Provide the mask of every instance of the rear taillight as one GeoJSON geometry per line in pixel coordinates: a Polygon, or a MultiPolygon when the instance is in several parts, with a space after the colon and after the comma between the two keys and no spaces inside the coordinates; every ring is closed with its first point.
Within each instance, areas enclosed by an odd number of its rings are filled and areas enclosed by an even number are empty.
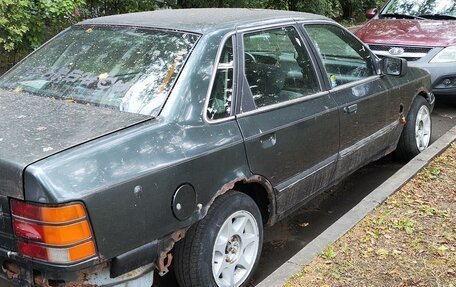
{"type": "Polygon", "coordinates": [[[74,203],[62,206],[46,206],[28,203],[16,200],[11,200],[11,207],[13,219],[13,227],[17,242],[18,250],[22,255],[45,261],[52,263],[63,264],[73,263],[96,256],[95,244],[84,206],[80,203],[74,203]]]}

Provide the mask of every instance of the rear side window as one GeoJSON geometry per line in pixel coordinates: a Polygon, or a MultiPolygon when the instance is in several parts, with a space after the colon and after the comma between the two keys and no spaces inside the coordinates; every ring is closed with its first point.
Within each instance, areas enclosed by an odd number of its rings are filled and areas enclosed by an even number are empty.
{"type": "Polygon", "coordinates": [[[317,25],[305,25],[305,28],[319,53],[325,66],[328,78],[333,88],[340,85],[363,79],[376,74],[372,56],[369,50],[358,40],[344,30],[334,25],[319,24],[317,25]]]}
{"type": "Polygon", "coordinates": [[[303,97],[320,91],[320,86],[310,57],[297,31],[292,27],[285,27],[245,34],[243,38],[244,43],[245,73],[255,103],[257,107],[262,107],[303,97]]]}
{"type": "Polygon", "coordinates": [[[233,92],[233,72],[234,68],[233,45],[233,37],[225,42],[217,68],[217,70],[207,108],[207,119],[214,120],[225,118],[231,115],[231,111],[233,92]]]}

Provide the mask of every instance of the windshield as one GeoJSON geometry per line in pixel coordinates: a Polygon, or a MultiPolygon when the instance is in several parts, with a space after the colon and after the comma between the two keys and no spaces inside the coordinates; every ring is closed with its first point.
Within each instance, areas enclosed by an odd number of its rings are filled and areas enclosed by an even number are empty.
{"type": "Polygon", "coordinates": [[[416,16],[420,17],[430,15],[444,15],[449,16],[456,17],[456,0],[391,0],[382,11],[381,15],[391,14],[389,15],[398,14],[416,16]]]}
{"type": "Polygon", "coordinates": [[[0,79],[0,88],[20,93],[27,93],[90,105],[109,107],[122,111],[156,116],[159,112],[182,67],[198,38],[197,35],[185,33],[127,27],[85,26],[75,26],[61,34],[37,51],[0,79]]]}

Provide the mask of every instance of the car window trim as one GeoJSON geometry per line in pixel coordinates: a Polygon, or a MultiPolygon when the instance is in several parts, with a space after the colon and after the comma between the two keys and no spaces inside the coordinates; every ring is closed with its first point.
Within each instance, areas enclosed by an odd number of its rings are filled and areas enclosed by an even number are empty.
{"type": "Polygon", "coordinates": [[[329,80],[325,72],[326,72],[324,64],[316,48],[307,32],[304,27],[305,23],[315,23],[315,21],[313,20],[305,20],[303,21],[298,21],[297,24],[300,33],[302,38],[306,41],[313,58],[317,65],[319,69],[318,74],[320,78],[322,85],[322,90],[325,91],[330,90],[331,88],[329,80]]]}
{"type": "MultiPolygon", "coordinates": [[[[262,107],[258,107],[255,109],[244,112],[240,111],[236,114],[237,117],[241,117],[257,113],[263,113],[263,112],[280,108],[290,105],[295,104],[309,100],[326,95],[328,92],[320,71],[316,71],[316,69],[320,68],[317,57],[314,55],[311,44],[307,42],[309,41],[301,32],[300,26],[296,20],[290,20],[290,21],[272,24],[269,24],[256,27],[251,27],[238,30],[238,42],[240,54],[243,54],[244,50],[244,41],[243,41],[245,34],[272,30],[276,28],[281,28],[290,27],[294,28],[303,44],[303,48],[308,54],[311,60],[318,83],[320,91],[316,93],[304,96],[298,98],[262,107]]],[[[238,66],[239,75],[245,76],[244,58],[239,55],[239,68],[238,66]]],[[[249,90],[249,96],[253,98],[251,91],[249,90]]],[[[238,101],[242,104],[242,100],[238,101]]]]}
{"type": "Polygon", "coordinates": [[[309,95],[295,99],[282,102],[270,105],[265,106],[245,112],[237,114],[236,117],[241,118],[252,115],[257,114],[263,113],[269,111],[278,109],[292,105],[298,104],[304,102],[328,95],[330,94],[330,91],[322,91],[317,93],[309,95]]]}
{"type": "Polygon", "coordinates": [[[225,35],[221,40],[215,59],[211,76],[210,82],[208,88],[204,106],[203,111],[203,120],[210,124],[215,124],[224,122],[232,120],[235,118],[235,114],[234,110],[237,94],[237,75],[238,65],[236,49],[237,49],[236,40],[236,31],[231,31],[225,35]],[[224,47],[228,40],[231,40],[233,43],[233,79],[232,94],[231,109],[230,116],[214,120],[207,117],[207,111],[210,99],[214,86],[216,75],[218,71],[218,67],[224,47]]]}
{"type": "Polygon", "coordinates": [[[387,7],[391,5],[391,2],[393,2],[393,0],[390,0],[386,2],[380,10],[379,8],[379,12],[378,10],[377,14],[379,17],[387,8],[387,7]]]}
{"type": "MultiPolygon", "coordinates": [[[[303,35],[299,25],[297,21],[293,20],[294,21],[289,21],[280,23],[264,25],[262,26],[245,28],[238,31],[239,38],[243,41],[239,40],[240,44],[239,50],[244,52],[244,46],[243,39],[244,35],[248,33],[266,31],[271,30],[275,28],[293,27],[297,32],[304,47],[303,48],[308,54],[311,60],[314,70],[318,67],[317,59],[314,55],[312,49],[312,43],[308,43],[309,40],[303,35]]],[[[319,83],[320,88],[321,92],[325,90],[324,79],[319,76],[320,73],[316,72],[317,79],[319,83]]],[[[244,74],[246,70],[242,62],[242,68],[240,65],[239,69],[240,73],[244,74]]]]}
{"type": "Polygon", "coordinates": [[[371,76],[355,81],[341,85],[340,85],[329,90],[331,92],[333,92],[349,88],[356,86],[361,85],[365,83],[373,81],[381,78],[381,76],[379,75],[371,75],[371,76]]]}
{"type": "MultiPolygon", "coordinates": [[[[325,20],[311,21],[307,20],[298,22],[303,29],[303,33],[305,33],[306,37],[310,38],[305,27],[307,25],[319,25],[319,24],[335,26],[344,30],[348,32],[352,35],[354,39],[364,46],[369,52],[373,59],[374,69],[375,75],[372,75],[363,79],[357,80],[349,83],[343,84],[333,88],[329,84],[329,80],[326,79],[325,82],[328,85],[327,90],[332,91],[338,90],[341,88],[346,88],[360,84],[364,83],[364,82],[372,80],[374,78],[381,78],[381,74],[379,73],[376,61],[378,58],[371,50],[368,45],[359,40],[355,35],[341,25],[333,21],[325,20]]],[[[321,69],[327,74],[326,68],[321,58],[312,41],[310,40],[317,57],[319,58],[319,62],[322,66],[321,69]]]]}
{"type": "Polygon", "coordinates": [[[295,20],[289,19],[290,20],[283,21],[279,23],[270,23],[262,25],[251,27],[253,26],[245,27],[239,27],[237,30],[237,34],[241,35],[247,33],[264,31],[269,30],[276,28],[279,28],[287,26],[295,26],[297,22],[295,20]]]}

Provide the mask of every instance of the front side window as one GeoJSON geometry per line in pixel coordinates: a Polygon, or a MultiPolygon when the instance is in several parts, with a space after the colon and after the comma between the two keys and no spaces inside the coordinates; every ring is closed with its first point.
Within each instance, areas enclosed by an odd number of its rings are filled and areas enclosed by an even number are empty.
{"type": "Polygon", "coordinates": [[[233,39],[228,39],[224,45],[217,68],[216,74],[208,104],[207,111],[206,111],[208,119],[215,120],[227,117],[231,115],[231,111],[233,91],[233,71],[234,67],[233,48],[233,39]]]}
{"type": "Polygon", "coordinates": [[[320,24],[304,25],[313,42],[325,66],[328,78],[330,83],[333,88],[341,85],[366,78],[376,74],[375,70],[374,61],[370,52],[361,42],[344,30],[334,25],[320,24]]]}
{"type": "Polygon", "coordinates": [[[321,91],[320,85],[317,77],[310,57],[297,31],[292,27],[285,27],[264,31],[252,33],[244,35],[244,61],[246,77],[255,103],[257,107],[261,107],[283,102],[303,97],[321,91]]]}
{"type": "Polygon", "coordinates": [[[160,110],[178,75],[197,40],[198,36],[194,34],[137,28],[133,27],[76,26],[61,34],[29,57],[6,75],[0,79],[0,88],[17,92],[26,93],[90,105],[109,107],[122,111],[156,116],[160,110]]]}

